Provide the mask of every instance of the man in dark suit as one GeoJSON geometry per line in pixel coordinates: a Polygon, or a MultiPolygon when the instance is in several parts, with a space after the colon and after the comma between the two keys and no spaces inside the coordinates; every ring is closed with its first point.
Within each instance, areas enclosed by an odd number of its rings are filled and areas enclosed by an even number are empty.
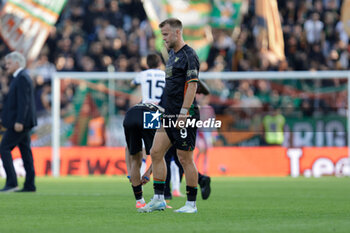
{"type": "Polygon", "coordinates": [[[25,71],[26,61],[23,55],[18,52],[12,52],[5,56],[5,65],[8,75],[12,76],[9,91],[4,99],[2,112],[1,123],[6,129],[0,145],[0,154],[7,177],[5,187],[0,192],[11,192],[15,191],[28,192],[35,192],[36,188],[34,183],[35,173],[32,153],[30,145],[30,130],[37,124],[34,97],[34,90],[33,83],[26,70],[25,71]],[[26,174],[25,182],[23,189],[19,190],[18,187],[17,178],[13,163],[11,152],[17,145],[20,150],[26,174]]]}

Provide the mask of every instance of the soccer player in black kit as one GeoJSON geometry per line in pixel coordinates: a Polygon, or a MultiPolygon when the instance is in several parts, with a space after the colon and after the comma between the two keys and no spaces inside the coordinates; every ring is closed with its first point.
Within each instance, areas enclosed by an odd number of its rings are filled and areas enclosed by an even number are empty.
{"type": "Polygon", "coordinates": [[[163,93],[163,88],[165,81],[165,72],[159,69],[162,63],[160,56],[156,54],[152,53],[147,55],[147,62],[148,70],[141,72],[138,81],[143,89],[142,99],[142,103],[135,105],[128,110],[123,121],[124,132],[127,144],[125,158],[129,176],[130,174],[130,180],[136,201],[136,208],[140,208],[146,205],[143,197],[142,184],[146,182],[145,177],[149,177],[149,175],[140,174],[140,170],[142,162],[143,153],[142,152],[142,142],[144,143],[146,154],[150,155],[150,149],[152,145],[156,129],[144,129],[143,120],[144,113],[147,112],[160,110],[163,109],[155,104],[158,104],[163,93]],[[153,86],[147,83],[152,83],[163,84],[163,86],[158,85],[157,88],[152,88],[153,86]],[[143,88],[144,84],[147,88],[143,88]]]}
{"type": "Polygon", "coordinates": [[[194,50],[185,43],[182,36],[182,24],[180,20],[174,18],[170,18],[159,24],[165,44],[169,50],[169,59],[166,65],[166,83],[163,95],[166,102],[164,105],[165,111],[163,117],[178,124],[175,126],[165,127],[165,125],[158,129],[155,136],[151,150],[151,154],[153,170],[154,188],[154,196],[150,202],[144,207],[137,210],[140,212],[151,212],[157,210],[163,210],[167,207],[164,198],[164,188],[167,171],[164,156],[168,149],[173,145],[175,146],[179,160],[183,167],[186,179],[186,187],[187,199],[186,204],[174,212],[185,213],[197,213],[196,201],[198,181],[198,173],[193,158],[193,151],[195,147],[196,135],[197,127],[185,127],[186,119],[191,118],[199,119],[199,110],[196,103],[195,98],[197,87],[199,67],[199,60],[194,50]]]}

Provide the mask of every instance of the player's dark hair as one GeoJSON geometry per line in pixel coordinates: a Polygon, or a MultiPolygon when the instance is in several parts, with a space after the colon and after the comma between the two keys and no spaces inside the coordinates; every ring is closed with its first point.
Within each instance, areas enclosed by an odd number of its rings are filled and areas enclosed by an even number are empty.
{"type": "Polygon", "coordinates": [[[175,28],[182,29],[182,23],[179,19],[175,18],[169,18],[165,20],[159,24],[159,28],[161,28],[165,26],[167,24],[171,25],[170,26],[170,27],[175,28]]]}
{"type": "Polygon", "coordinates": [[[160,65],[161,59],[159,55],[155,53],[151,53],[147,55],[147,60],[146,60],[148,68],[153,69],[151,68],[156,68],[160,65]]]}

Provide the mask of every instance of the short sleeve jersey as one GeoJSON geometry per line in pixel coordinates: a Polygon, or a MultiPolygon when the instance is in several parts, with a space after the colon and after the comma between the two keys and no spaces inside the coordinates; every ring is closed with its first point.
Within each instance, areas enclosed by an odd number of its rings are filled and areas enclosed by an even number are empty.
{"type": "MultiPolygon", "coordinates": [[[[198,82],[199,64],[199,60],[197,55],[193,49],[187,45],[186,45],[175,53],[172,49],[169,53],[169,57],[168,61],[166,65],[166,83],[164,93],[166,102],[165,105],[165,109],[166,113],[171,114],[179,114],[183,103],[188,84],[191,82],[198,82]]],[[[196,102],[194,99],[193,107],[198,107],[196,102]]]]}
{"type": "Polygon", "coordinates": [[[149,69],[139,73],[135,78],[134,83],[138,85],[141,85],[142,99],[142,103],[153,103],[158,104],[162,96],[165,85],[165,72],[161,70],[157,69],[149,69]]]}

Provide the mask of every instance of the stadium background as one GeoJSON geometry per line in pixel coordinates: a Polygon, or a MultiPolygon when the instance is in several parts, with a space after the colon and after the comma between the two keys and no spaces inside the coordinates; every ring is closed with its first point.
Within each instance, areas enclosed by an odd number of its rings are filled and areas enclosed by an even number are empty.
{"type": "MultiPolygon", "coordinates": [[[[320,175],[343,175],[347,162],[346,138],[347,84],[346,79],[334,79],[325,80],[247,80],[231,81],[216,79],[206,81],[212,92],[209,103],[214,109],[217,117],[225,123],[225,129],[212,133],[213,147],[209,149],[209,175],[255,176],[320,175]],[[286,119],[284,147],[263,147],[262,119],[271,108],[280,109],[286,119]],[[301,134],[294,131],[297,124],[307,124],[307,130],[301,134]],[[299,161],[296,169],[291,158],[293,153],[299,154],[299,161]],[[330,124],[337,124],[335,133],[324,130],[330,124]],[[299,153],[288,148],[300,148],[299,153]]],[[[232,1],[228,11],[218,8],[211,13],[205,6],[213,1],[191,1],[190,7],[202,3],[201,14],[212,14],[208,24],[186,27],[187,39],[200,46],[201,72],[256,71],[284,71],[349,70],[349,48],[346,26],[340,18],[350,9],[341,6],[347,1],[330,0],[277,1],[283,35],[278,42],[284,41],[283,55],[274,53],[272,44],[266,45],[267,32],[262,29],[265,25],[256,14],[258,1],[232,1]],[[229,21],[217,23],[214,18],[224,18],[228,15],[229,21]],[[208,26],[211,30],[208,36],[208,26]]],[[[133,0],[93,0],[76,0],[67,2],[56,24],[52,27],[47,40],[37,57],[30,62],[30,71],[35,83],[39,125],[33,132],[33,144],[38,175],[50,175],[51,157],[51,79],[54,71],[111,72],[138,72],[145,69],[145,56],[150,52],[161,52],[157,34],[152,28],[153,18],[147,16],[142,1],[133,0]]],[[[124,174],[123,153],[124,140],[120,125],[126,110],[139,99],[139,90],[130,88],[129,81],[116,80],[115,116],[112,127],[105,127],[113,121],[108,118],[107,93],[98,87],[107,85],[105,80],[82,82],[67,79],[61,82],[62,149],[62,174],[80,175],[95,174],[124,174]],[[89,135],[96,133],[102,136],[95,141],[89,139],[89,135]]],[[[7,80],[1,67],[1,88],[0,101],[7,90],[7,80]]],[[[0,41],[0,58],[10,51],[5,42],[0,41]]],[[[170,9],[171,1],[161,1],[170,9]]],[[[7,1],[1,1],[2,8],[7,1]]],[[[201,160],[198,167],[202,169],[201,160]]],[[[176,1],[181,4],[187,1],[176,1]]],[[[17,166],[20,170],[20,160],[17,166]]]]}

